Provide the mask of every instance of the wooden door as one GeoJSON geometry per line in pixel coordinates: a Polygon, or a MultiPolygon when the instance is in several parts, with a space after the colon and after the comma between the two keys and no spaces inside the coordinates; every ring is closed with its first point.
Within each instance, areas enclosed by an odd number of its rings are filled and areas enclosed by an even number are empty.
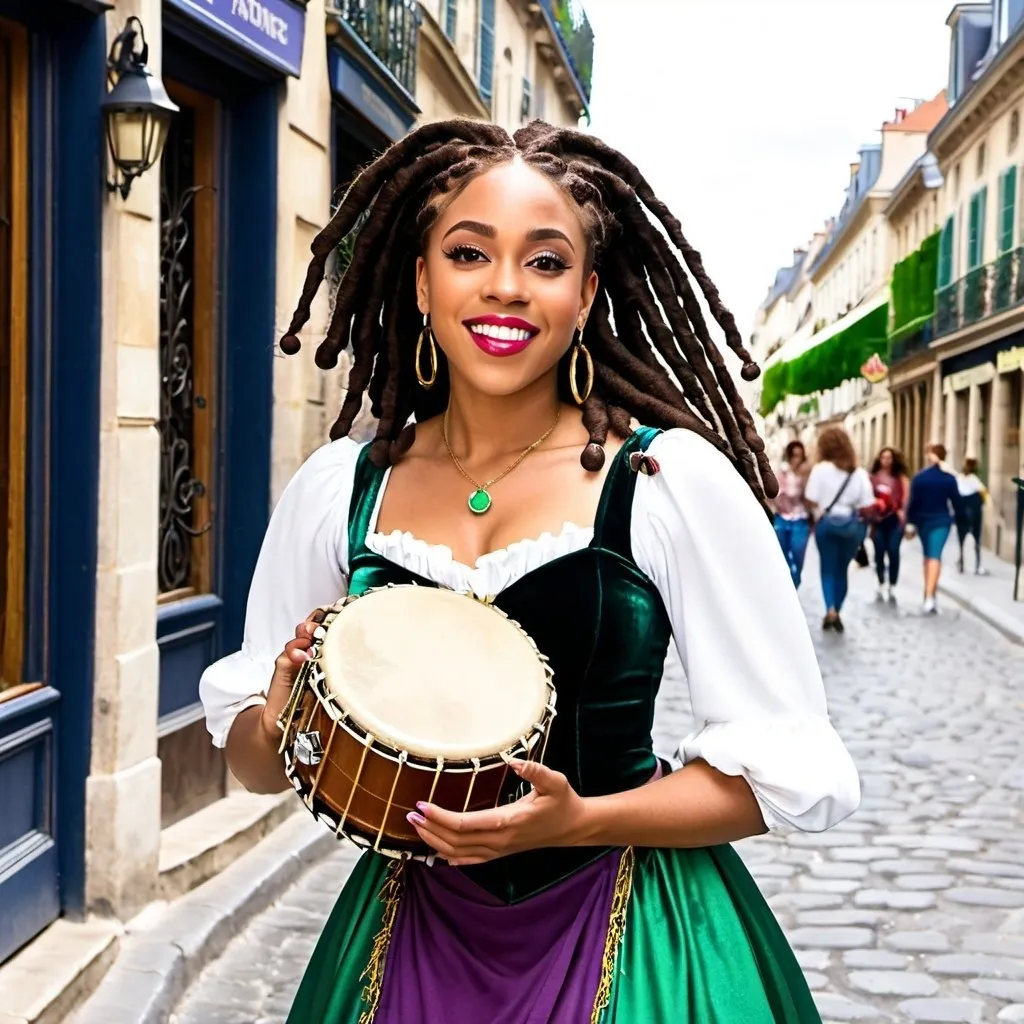
{"type": "Polygon", "coordinates": [[[0,19],[0,962],[59,915],[60,901],[55,825],[54,722],[49,713],[58,698],[56,692],[26,675],[23,654],[25,627],[26,467],[28,396],[27,280],[28,256],[28,33],[20,26],[0,19]]]}

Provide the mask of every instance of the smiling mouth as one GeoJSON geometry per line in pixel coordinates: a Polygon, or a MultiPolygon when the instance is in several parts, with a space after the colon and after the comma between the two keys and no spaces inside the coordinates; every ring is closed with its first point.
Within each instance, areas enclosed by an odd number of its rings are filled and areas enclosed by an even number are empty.
{"type": "Polygon", "coordinates": [[[496,356],[510,356],[523,351],[539,333],[539,329],[522,321],[517,321],[513,324],[478,321],[466,321],[464,324],[478,348],[488,354],[496,356]]]}

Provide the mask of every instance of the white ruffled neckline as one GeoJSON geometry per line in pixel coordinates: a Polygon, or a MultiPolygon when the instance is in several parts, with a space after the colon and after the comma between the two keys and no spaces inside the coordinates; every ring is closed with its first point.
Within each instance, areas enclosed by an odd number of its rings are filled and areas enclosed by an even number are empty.
{"type": "Polygon", "coordinates": [[[593,539],[594,529],[566,521],[558,533],[547,532],[535,538],[525,539],[482,555],[472,567],[455,559],[451,548],[446,545],[429,543],[410,533],[396,530],[387,534],[372,532],[366,536],[366,546],[376,554],[442,586],[454,590],[469,591],[480,597],[496,595],[527,574],[556,559],[587,547],[593,539]]]}

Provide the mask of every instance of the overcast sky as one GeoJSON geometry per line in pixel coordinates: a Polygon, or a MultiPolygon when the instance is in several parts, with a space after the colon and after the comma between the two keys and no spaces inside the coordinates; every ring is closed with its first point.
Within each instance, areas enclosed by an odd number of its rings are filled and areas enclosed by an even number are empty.
{"type": "Polygon", "coordinates": [[[953,0],[583,0],[597,37],[591,130],[630,156],[681,221],[687,237],[698,250],[745,337],[774,273],[828,216],[838,213],[852,160],[861,144],[880,140],[880,125],[911,98],[931,98],[946,85],[949,31],[945,24],[953,0]]]}

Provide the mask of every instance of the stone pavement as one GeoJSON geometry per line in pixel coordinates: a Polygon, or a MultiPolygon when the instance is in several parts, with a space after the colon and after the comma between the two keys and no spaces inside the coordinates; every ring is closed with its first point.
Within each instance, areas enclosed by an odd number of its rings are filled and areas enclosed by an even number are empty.
{"type": "MultiPolygon", "coordinates": [[[[853,817],[828,833],[755,838],[738,846],[786,930],[827,1021],[1024,1022],[1024,651],[955,605],[934,619],[918,616],[920,565],[908,544],[907,581],[895,606],[874,603],[871,570],[854,571],[844,636],[819,633],[821,609],[812,549],[802,596],[814,632],[834,720],[862,771],[863,805],[853,817]]],[[[281,1024],[316,938],[351,863],[351,853],[343,846],[317,865],[230,944],[223,955],[198,978],[171,1019],[176,1024],[281,1024]]],[[[657,747],[666,753],[689,726],[686,693],[674,686],[661,698],[657,723],[657,747]]]]}

